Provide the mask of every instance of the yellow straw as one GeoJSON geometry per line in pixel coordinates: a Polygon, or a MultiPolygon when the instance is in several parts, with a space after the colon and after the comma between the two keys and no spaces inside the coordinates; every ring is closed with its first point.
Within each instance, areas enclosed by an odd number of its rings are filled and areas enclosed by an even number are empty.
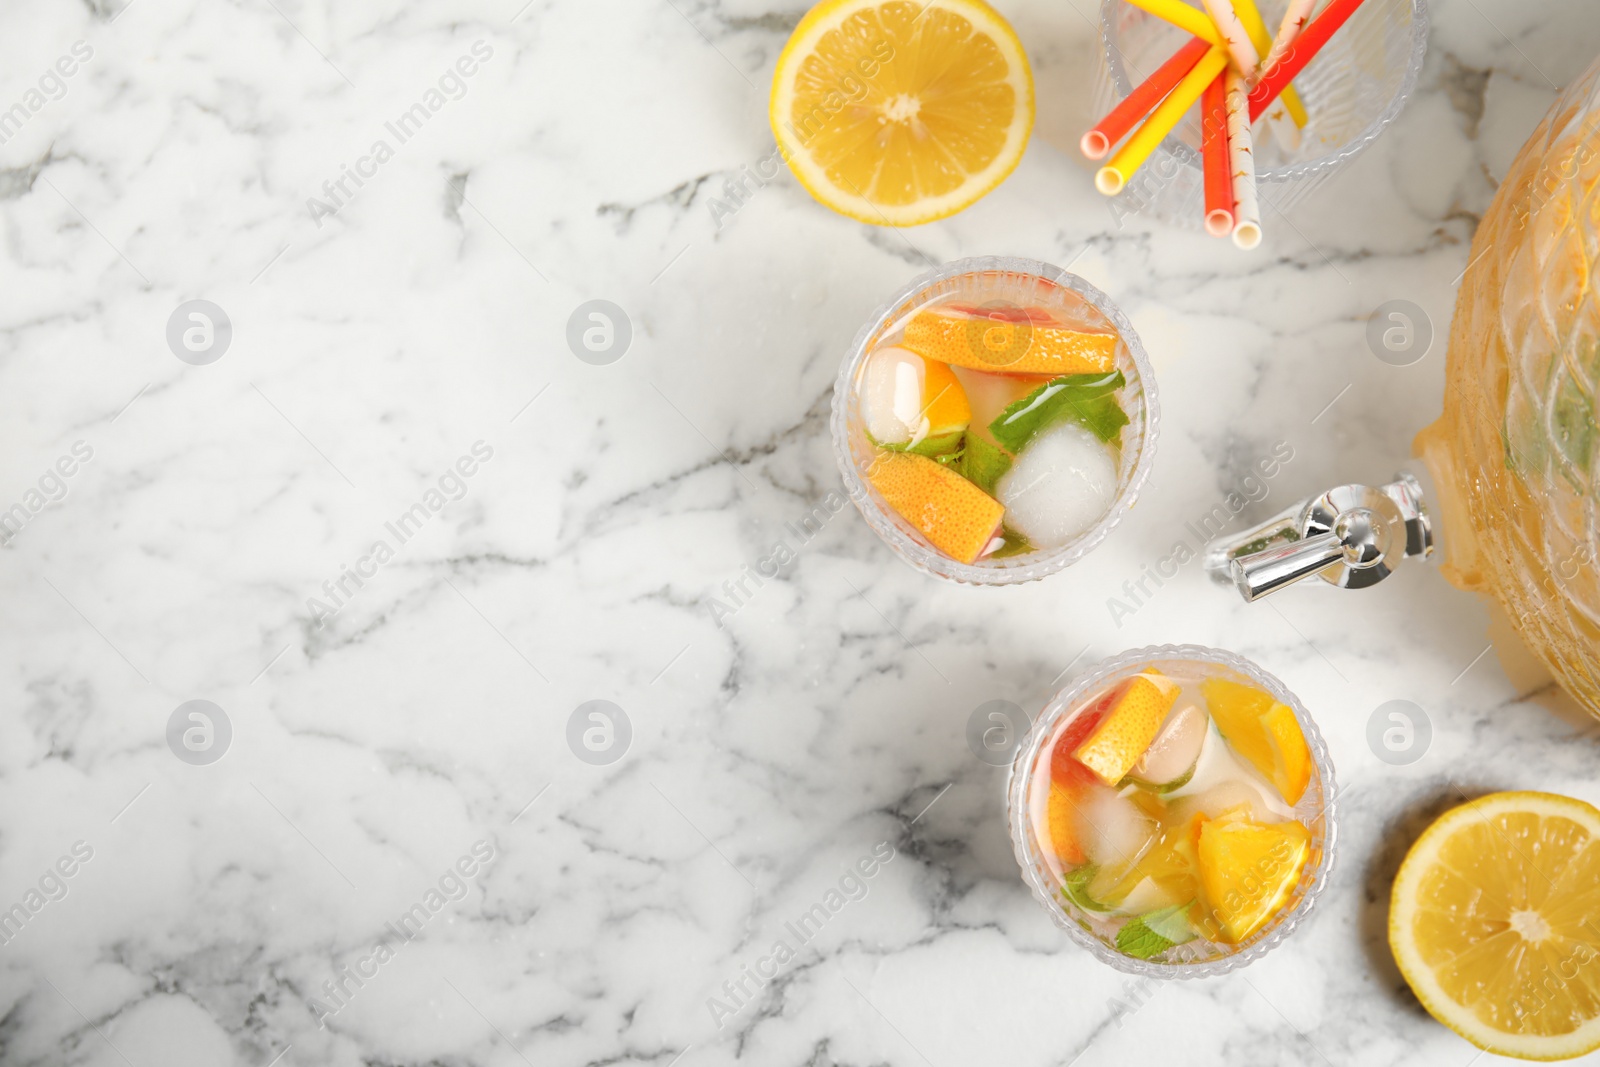
{"type": "Polygon", "coordinates": [[[1128,0],[1132,4],[1161,19],[1179,27],[1213,45],[1223,44],[1221,35],[1207,14],[1179,0],[1128,0]]]}
{"type": "MultiPolygon", "coordinates": [[[[1266,26],[1253,0],[1234,0],[1235,10],[1260,57],[1264,61],[1271,50],[1273,42],[1266,26]]],[[[1292,84],[1285,87],[1280,97],[1296,127],[1303,128],[1307,125],[1308,115],[1292,84]]],[[[1258,72],[1244,72],[1247,78],[1253,78],[1258,72]]]]}
{"type": "Polygon", "coordinates": [[[1228,62],[1226,49],[1220,44],[1214,46],[1178,84],[1108,163],[1096,174],[1096,187],[1105,195],[1115,195],[1121,191],[1133,174],[1200,96],[1208,84],[1221,72],[1228,62]]]}

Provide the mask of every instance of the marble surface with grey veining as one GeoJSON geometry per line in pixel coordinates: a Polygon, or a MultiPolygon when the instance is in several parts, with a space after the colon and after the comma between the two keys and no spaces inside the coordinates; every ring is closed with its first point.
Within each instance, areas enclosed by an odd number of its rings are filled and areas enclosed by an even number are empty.
{"type": "Polygon", "coordinates": [[[1003,0],[1036,68],[1039,119],[1026,158],[999,190],[954,219],[898,233],[832,215],[773,166],[766,91],[777,53],[805,6],[758,0],[462,0],[404,5],[316,0],[49,0],[0,13],[0,513],[7,515],[0,583],[0,1063],[91,1065],[719,1065],[1470,1064],[1476,1051],[1426,1016],[1401,981],[1383,939],[1389,879],[1430,815],[1475,790],[1541,786],[1600,801],[1595,726],[1555,691],[1510,679],[1488,644],[1484,606],[1421,564],[1363,595],[1301,588],[1248,608],[1189,564],[1130,604],[1128,592],[1200,516],[1241,489],[1256,497],[1240,524],[1337,482],[1386,478],[1440,407],[1446,326],[1474,227],[1515,151],[1561,87],[1600,51],[1600,25],[1586,1],[1438,0],[1428,60],[1412,103],[1376,147],[1269,232],[1256,254],[1111,212],[1073,148],[1090,115],[1097,12],[1089,0],[1003,0]],[[1344,794],[1334,881],[1303,929],[1259,964],[1210,982],[1135,983],[1070,946],[1020,882],[1003,821],[1003,776],[966,748],[968,714],[993,698],[1036,710],[1070,672],[1131,647],[1168,642],[1219,644],[1254,659],[1304,697],[1328,737],[1344,794]],[[1126,310],[1154,361],[1164,421],[1154,474],[1134,511],[1087,561],[1045,582],[999,591],[936,584],[896,560],[841,497],[826,428],[833,378],[850,338],[879,301],[934,262],[995,252],[1069,264],[1126,310]],[[1367,316],[1390,299],[1424,308],[1436,336],[1420,362],[1390,367],[1366,347],[1367,316]],[[1367,745],[1368,718],[1388,700],[1414,701],[1432,726],[1424,756],[1393,767],[1367,745]],[[567,339],[575,311],[593,299],[621,308],[630,338],[616,362],[580,361],[567,339]],[[1294,459],[1252,491],[1254,461],[1283,441],[1294,459]]]}

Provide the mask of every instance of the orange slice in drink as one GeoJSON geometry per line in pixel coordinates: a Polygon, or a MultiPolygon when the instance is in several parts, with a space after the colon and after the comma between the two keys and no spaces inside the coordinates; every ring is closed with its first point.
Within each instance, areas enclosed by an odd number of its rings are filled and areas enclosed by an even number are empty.
{"type": "Polygon", "coordinates": [[[947,365],[923,359],[923,396],[927,399],[923,411],[929,423],[929,435],[939,435],[966,429],[971,416],[970,404],[960,383],[947,365]]]}
{"type": "Polygon", "coordinates": [[[1297,804],[1309,784],[1312,768],[1311,754],[1293,710],[1259,688],[1221,678],[1211,678],[1202,683],[1202,690],[1217,728],[1235,751],[1241,755],[1274,784],[1287,803],[1297,804]]]}
{"type": "Polygon", "coordinates": [[[1047,820],[1052,849],[1064,866],[1083,863],[1086,859],[1079,824],[1082,804],[1088,783],[1066,784],[1054,780],[1050,786],[1047,808],[1047,820]]]}
{"type": "Polygon", "coordinates": [[[1005,507],[965,478],[932,459],[917,454],[885,450],[875,455],[867,477],[888,504],[942,552],[963,563],[973,563],[999,532],[1005,507]]]}
{"type": "Polygon", "coordinates": [[[1102,720],[1110,704],[1110,694],[1078,715],[1064,729],[1051,751],[1050,790],[1047,807],[1048,830],[1053,851],[1064,865],[1075,865],[1086,861],[1082,830],[1083,806],[1089,792],[1095,784],[1094,774],[1071,754],[1102,720]]]}
{"type": "Polygon", "coordinates": [[[1200,825],[1196,850],[1202,899],[1194,917],[1197,926],[1215,941],[1237,945],[1265,926],[1289,901],[1310,854],[1310,832],[1299,822],[1261,824],[1236,815],[1222,819],[1205,821],[1200,825]]]}
{"type": "Polygon", "coordinates": [[[1105,718],[1076,750],[1073,755],[1106,784],[1115,785],[1121,781],[1149,747],[1179,694],[1179,685],[1152,668],[1136,676],[1130,681],[1105,718]]]}
{"type": "Polygon", "coordinates": [[[1394,879],[1388,940],[1399,968],[1421,1003],[1435,1018],[1478,1047],[1496,1054],[1534,1060],[1567,1059],[1600,1049],[1600,810],[1577,799],[1539,792],[1508,792],[1487,795],[1443,814],[1414,844],[1394,879]]]}
{"type": "Polygon", "coordinates": [[[1116,368],[1115,351],[1118,338],[1113,333],[1075,330],[1043,309],[1010,307],[989,308],[962,304],[948,304],[917,312],[907,324],[902,345],[931,360],[970,369],[1017,374],[1066,375],[1108,373],[1116,368]]]}

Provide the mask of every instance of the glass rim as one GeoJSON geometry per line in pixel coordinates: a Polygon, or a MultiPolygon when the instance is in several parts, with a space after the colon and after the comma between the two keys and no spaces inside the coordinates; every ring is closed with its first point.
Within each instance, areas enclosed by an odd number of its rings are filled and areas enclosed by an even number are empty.
{"type": "Polygon", "coordinates": [[[1307,918],[1328,882],[1336,854],[1338,785],[1327,745],[1305,705],[1280,680],[1251,661],[1221,648],[1189,644],[1152,646],[1130,650],[1098,664],[1079,675],[1056,692],[1030,727],[1028,744],[1015,755],[1007,779],[1008,826],[1023,879],[1037,902],[1049,911],[1056,926],[1103,963],[1129,974],[1164,979],[1193,979],[1219,976],[1249,965],[1286,940],[1307,918]],[[1095,686],[1154,660],[1190,660],[1222,665],[1252,680],[1292,710],[1308,744],[1323,789],[1321,855],[1305,891],[1293,908],[1274,919],[1265,936],[1226,956],[1198,963],[1145,961],[1124,954],[1079,925],[1057,901],[1058,886],[1044,886],[1038,872],[1042,854],[1034,844],[1027,794],[1033,769],[1057,722],[1068,712],[1076,708],[1095,686]]]}
{"type": "Polygon", "coordinates": [[[1081,277],[1049,263],[1025,257],[985,256],[956,260],[916,276],[877,308],[856,334],[835,381],[830,422],[835,458],[848,496],[869,525],[897,556],[925,574],[959,583],[990,586],[1017,584],[1039,580],[1073,565],[1100,544],[1134,504],[1151,471],[1159,433],[1159,409],[1154,372],[1144,348],[1127,316],[1105,293],[1081,277]],[[860,470],[852,452],[849,431],[849,404],[857,374],[868,354],[868,345],[917,294],[951,278],[980,273],[1008,273],[1042,279],[1079,295],[1113,323],[1133,363],[1144,405],[1144,428],[1132,469],[1107,512],[1089,529],[1063,546],[1017,556],[1004,567],[962,563],[924,544],[899,527],[881,504],[860,470]]]}
{"type": "MultiPolygon", "coordinates": [[[[1406,68],[1399,85],[1383,110],[1355,137],[1339,148],[1323,156],[1278,167],[1257,171],[1258,183],[1285,184],[1336,169],[1368,148],[1394,120],[1411,98],[1420,75],[1427,49],[1430,25],[1430,16],[1426,0],[1410,0],[1412,13],[1410,47],[1406,68]]],[[[1121,0],[1102,0],[1100,11],[1100,34],[1103,57],[1118,99],[1125,98],[1133,88],[1122,62],[1120,51],[1112,44],[1108,10],[1121,6],[1121,0]]],[[[1181,140],[1169,145],[1170,135],[1159,145],[1186,165],[1198,168],[1201,164],[1199,153],[1181,140]]]]}

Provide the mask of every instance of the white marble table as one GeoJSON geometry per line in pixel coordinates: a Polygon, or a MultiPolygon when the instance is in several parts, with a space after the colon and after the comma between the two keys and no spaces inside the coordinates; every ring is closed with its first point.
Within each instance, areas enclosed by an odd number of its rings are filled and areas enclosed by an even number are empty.
{"type": "Polygon", "coordinates": [[[1004,2],[1037,67],[1039,124],[1023,165],[995,194],[957,218],[901,234],[831,216],[782,174],[724,212],[725,186],[770,158],[765,81],[803,3],[484,0],[424,4],[55,0],[6,10],[0,108],[22,104],[0,147],[5,302],[0,305],[0,508],[22,507],[0,559],[7,608],[0,652],[0,908],[22,907],[0,946],[0,1060],[8,1064],[682,1064],[1469,1064],[1475,1050],[1423,1015],[1396,973],[1382,935],[1389,879],[1411,834],[1462,787],[1550,787],[1600,802],[1594,726],[1549,691],[1522,701],[1485,644],[1486,612],[1424,565],[1365,595],[1299,589],[1249,609],[1190,566],[1117,627],[1107,604],[1280,440],[1295,453],[1252,516],[1337,481],[1386,477],[1439,408],[1444,331],[1472,229],[1505,166],[1555,92],[1600,50],[1600,29],[1586,1],[1440,0],[1423,84],[1395,130],[1253,255],[1153,225],[1116,223],[1071,149],[1088,116],[1095,43],[1090,0],[1004,2]],[[1036,709],[1068,666],[1167,640],[1222,644],[1257,660],[1303,695],[1328,734],[1346,793],[1336,880],[1304,930],[1252,969],[1214,982],[1139,986],[1071,948],[1019,881],[1002,820],[1002,771],[976,761],[963,740],[971,709],[999,697],[1036,709]],[[1044,583],[996,592],[936,585],[895,560],[848,507],[802,538],[790,530],[839,488],[824,424],[842,348],[879,300],[932,262],[987,252],[1069,262],[1129,313],[1155,361],[1165,422],[1155,474],[1135,512],[1088,562],[1044,583]],[[1364,347],[1364,317],[1390,298],[1417,301],[1441,333],[1432,353],[1411,367],[1384,366],[1364,347]],[[1431,717],[1432,748],[1412,766],[1386,766],[1364,740],[1373,708],[1412,699],[1431,717]],[[595,298],[625,309],[632,339],[620,362],[590,366],[567,348],[568,317],[595,298]],[[165,334],[176,308],[198,298],[220,306],[233,326],[226,352],[205,366],[176,359],[165,334]],[[568,749],[568,719],[591,699],[624,708],[632,739],[619,762],[591,766],[568,749]],[[794,556],[723,619],[710,606],[783,540],[794,556]],[[788,927],[876,852],[820,931],[801,944],[788,927]],[[217,705],[210,737],[178,707],[194,699],[217,705]]]}

